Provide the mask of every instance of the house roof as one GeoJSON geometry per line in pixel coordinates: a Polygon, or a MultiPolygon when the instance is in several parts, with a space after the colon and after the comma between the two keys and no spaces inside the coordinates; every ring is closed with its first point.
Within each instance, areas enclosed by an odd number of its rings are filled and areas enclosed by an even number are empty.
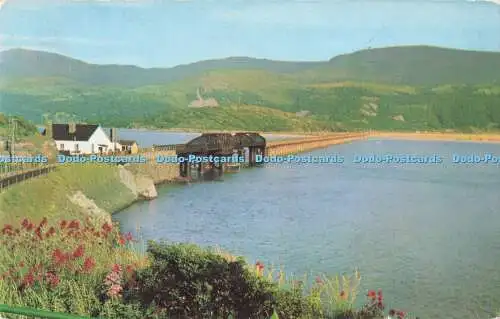
{"type": "Polygon", "coordinates": [[[52,137],[54,140],[73,141],[88,141],[89,139],[99,126],[99,125],[80,124],[76,124],[75,127],[76,129],[74,133],[70,133],[69,128],[69,124],[52,124],[52,137]]]}
{"type": "Polygon", "coordinates": [[[132,140],[119,140],[118,143],[122,145],[131,145],[136,144],[136,141],[132,140]]]}

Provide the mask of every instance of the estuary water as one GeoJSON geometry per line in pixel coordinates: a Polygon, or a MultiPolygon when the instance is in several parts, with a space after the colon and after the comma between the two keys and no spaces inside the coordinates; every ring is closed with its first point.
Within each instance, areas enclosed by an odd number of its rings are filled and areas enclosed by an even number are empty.
{"type": "MultiPolygon", "coordinates": [[[[132,129],[118,129],[119,139],[130,140],[135,140],[140,147],[150,147],[154,145],[183,144],[200,135],[201,133],[168,132],[132,129]]],[[[283,140],[288,139],[297,138],[301,136],[299,135],[271,134],[264,134],[263,136],[269,141],[283,140]]]]}
{"type": "Polygon", "coordinates": [[[360,299],[367,289],[383,289],[388,306],[410,311],[423,318],[491,318],[500,308],[500,166],[491,164],[452,164],[452,154],[481,154],[489,152],[500,155],[500,145],[458,142],[367,140],[332,147],[301,155],[338,155],[345,158],[344,163],[317,164],[271,164],[225,176],[223,181],[177,186],[159,187],[159,199],[135,204],[114,216],[124,231],[135,233],[139,226],[142,237],[195,243],[208,246],[218,245],[251,261],[259,260],[269,264],[282,264],[287,272],[301,275],[305,273],[350,273],[357,267],[362,275],[360,299]],[[352,160],[355,156],[374,154],[439,154],[444,162],[436,164],[355,164],[352,160]]]}

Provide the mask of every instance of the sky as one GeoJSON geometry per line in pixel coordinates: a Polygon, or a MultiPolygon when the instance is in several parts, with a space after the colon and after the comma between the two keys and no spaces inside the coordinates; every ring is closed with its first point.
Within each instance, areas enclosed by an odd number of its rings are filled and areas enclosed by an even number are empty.
{"type": "Polygon", "coordinates": [[[368,48],[403,45],[426,45],[477,50],[500,51],[500,0],[414,0],[322,0],[282,1],[262,0],[72,0],[0,0],[0,43],[0,50],[23,48],[56,52],[92,63],[107,64],[126,64],[147,67],[169,67],[203,60],[237,56],[245,56],[290,61],[310,61],[327,60],[337,55],[368,48]]]}

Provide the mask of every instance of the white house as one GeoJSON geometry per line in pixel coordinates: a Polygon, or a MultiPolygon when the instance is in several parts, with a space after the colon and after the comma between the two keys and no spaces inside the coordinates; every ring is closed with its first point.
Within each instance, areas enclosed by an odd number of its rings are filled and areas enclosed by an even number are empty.
{"type": "Polygon", "coordinates": [[[78,124],[52,124],[52,137],[56,144],[57,150],[61,152],[68,152],[71,154],[92,154],[99,153],[104,154],[115,150],[119,151],[121,147],[118,143],[113,142],[113,130],[110,131],[110,137],[100,125],[78,124]]]}

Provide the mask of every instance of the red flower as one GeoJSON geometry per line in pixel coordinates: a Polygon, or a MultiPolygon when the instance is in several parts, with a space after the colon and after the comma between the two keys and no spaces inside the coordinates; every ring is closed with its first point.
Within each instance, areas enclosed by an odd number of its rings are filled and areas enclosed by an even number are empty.
{"type": "Polygon", "coordinates": [[[126,241],[124,237],[120,237],[120,239],[118,241],[119,245],[125,245],[126,241]]]}
{"type": "Polygon", "coordinates": [[[44,217],[40,223],[39,226],[39,228],[42,228],[47,225],[48,221],[46,217],[44,217]]]}
{"type": "Polygon", "coordinates": [[[83,265],[83,272],[89,272],[94,268],[95,264],[96,264],[94,259],[91,257],[87,257],[84,262],[83,265]]]}
{"type": "Polygon", "coordinates": [[[25,218],[24,218],[21,224],[23,228],[27,228],[30,223],[29,219],[25,218]]]}
{"type": "Polygon", "coordinates": [[[46,238],[53,236],[56,232],[55,228],[54,227],[50,227],[50,228],[47,233],[46,236],[46,238]]]}
{"type": "Polygon", "coordinates": [[[68,259],[66,254],[65,254],[59,249],[55,249],[52,254],[52,261],[55,265],[60,266],[66,263],[67,259],[68,259]]]}
{"type": "Polygon", "coordinates": [[[133,240],[133,237],[131,233],[129,232],[124,235],[125,240],[130,242],[131,241],[133,240]]]}
{"type": "Polygon", "coordinates": [[[127,265],[126,268],[126,273],[131,274],[134,272],[134,267],[131,265],[127,265]]]}
{"type": "Polygon", "coordinates": [[[117,264],[114,264],[112,267],[112,271],[115,272],[120,273],[122,272],[122,268],[121,265],[117,264]]]}
{"type": "Polygon", "coordinates": [[[28,286],[30,286],[34,284],[35,280],[34,276],[32,272],[29,272],[24,276],[23,281],[23,285],[28,286]]]}
{"type": "Polygon", "coordinates": [[[83,256],[84,254],[84,247],[83,245],[79,245],[75,251],[73,253],[73,258],[79,258],[83,256]]]}
{"type": "Polygon", "coordinates": [[[406,313],[402,311],[398,311],[398,312],[397,314],[399,319],[404,319],[406,315],[406,313]]]}
{"type": "Polygon", "coordinates": [[[42,236],[41,232],[41,228],[39,227],[38,226],[35,230],[35,233],[37,237],[41,240],[43,239],[42,236]]]}
{"type": "Polygon", "coordinates": [[[80,222],[77,220],[72,220],[69,225],[68,228],[71,229],[78,230],[80,226],[80,222]]]}
{"type": "Polygon", "coordinates": [[[26,228],[27,231],[31,231],[34,227],[34,224],[30,222],[26,228]]]}
{"type": "Polygon", "coordinates": [[[61,229],[65,229],[67,225],[68,222],[66,220],[62,220],[60,223],[60,227],[61,229]]]}
{"type": "Polygon", "coordinates": [[[319,276],[317,276],[315,281],[316,281],[317,284],[320,285],[324,283],[321,277],[319,276]]]}
{"type": "Polygon", "coordinates": [[[112,225],[108,224],[110,223],[105,223],[102,227],[103,232],[106,234],[110,233],[112,230],[112,225]]]}
{"type": "Polygon", "coordinates": [[[6,235],[4,234],[10,235],[12,234],[13,228],[11,225],[8,224],[4,226],[2,230],[2,234],[6,235]]]}
{"type": "Polygon", "coordinates": [[[52,288],[56,287],[60,282],[60,280],[58,276],[55,273],[51,272],[47,272],[46,274],[46,278],[49,284],[52,288]]]}
{"type": "Polygon", "coordinates": [[[108,293],[108,295],[111,297],[116,297],[120,296],[121,293],[123,289],[120,285],[116,284],[114,284],[109,288],[108,293]]]}
{"type": "Polygon", "coordinates": [[[367,295],[370,299],[375,300],[376,298],[376,292],[373,290],[369,290],[367,295]]]}

